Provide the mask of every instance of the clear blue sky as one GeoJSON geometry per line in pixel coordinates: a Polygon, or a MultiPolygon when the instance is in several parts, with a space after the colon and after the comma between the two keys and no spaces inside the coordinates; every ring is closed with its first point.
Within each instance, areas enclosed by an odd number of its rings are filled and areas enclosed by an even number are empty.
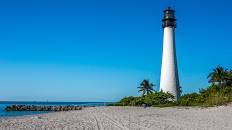
{"type": "Polygon", "coordinates": [[[232,69],[232,37],[231,39],[232,21],[231,8],[232,2],[229,0],[119,0],[53,0],[0,0],[0,100],[55,101],[116,101],[125,96],[134,95],[138,95],[137,88],[140,82],[144,79],[148,79],[157,85],[155,89],[158,89],[161,64],[162,44],[162,29],[161,24],[162,12],[166,7],[170,5],[176,9],[177,22],[176,37],[177,54],[179,70],[180,82],[184,92],[192,92],[207,86],[207,81],[206,77],[213,67],[221,65],[232,69]]]}

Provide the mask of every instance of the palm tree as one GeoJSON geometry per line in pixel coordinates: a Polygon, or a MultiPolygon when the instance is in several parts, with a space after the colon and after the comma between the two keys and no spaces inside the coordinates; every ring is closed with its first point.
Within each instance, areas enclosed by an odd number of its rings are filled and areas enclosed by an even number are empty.
{"type": "Polygon", "coordinates": [[[150,80],[143,80],[139,87],[137,88],[139,88],[139,92],[142,92],[142,96],[150,94],[152,94],[154,90],[153,87],[154,86],[156,86],[148,81],[150,80]]]}
{"type": "Polygon", "coordinates": [[[209,81],[208,81],[209,83],[218,84],[220,86],[224,86],[226,84],[226,80],[228,76],[229,72],[228,73],[228,69],[224,69],[223,67],[219,66],[217,66],[214,70],[213,68],[213,72],[211,72],[208,76],[209,81]]]}

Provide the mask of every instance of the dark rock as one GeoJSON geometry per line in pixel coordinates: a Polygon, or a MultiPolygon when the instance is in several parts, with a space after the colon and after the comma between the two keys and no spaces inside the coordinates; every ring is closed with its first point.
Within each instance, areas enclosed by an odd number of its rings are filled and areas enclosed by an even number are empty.
{"type": "Polygon", "coordinates": [[[82,107],[80,106],[43,106],[27,105],[10,105],[12,106],[8,106],[4,109],[7,111],[65,111],[78,110],[82,110],[82,107]]]}

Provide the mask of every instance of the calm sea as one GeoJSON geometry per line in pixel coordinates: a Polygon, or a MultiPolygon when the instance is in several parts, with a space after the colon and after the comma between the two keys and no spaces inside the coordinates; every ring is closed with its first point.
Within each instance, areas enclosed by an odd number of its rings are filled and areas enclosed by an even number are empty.
{"type": "Polygon", "coordinates": [[[15,105],[13,104],[20,105],[39,105],[43,106],[45,105],[52,106],[50,105],[59,106],[65,106],[69,105],[82,106],[104,106],[108,104],[109,103],[103,102],[14,102],[10,101],[12,102],[0,102],[0,118],[3,117],[12,117],[16,116],[31,115],[38,114],[49,113],[47,112],[42,112],[28,111],[12,112],[8,112],[4,110],[6,106],[11,105],[15,105]]]}

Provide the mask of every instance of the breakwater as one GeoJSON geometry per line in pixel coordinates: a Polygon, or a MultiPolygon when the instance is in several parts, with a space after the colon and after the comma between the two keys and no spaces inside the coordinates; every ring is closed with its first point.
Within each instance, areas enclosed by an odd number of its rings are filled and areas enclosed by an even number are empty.
{"type": "Polygon", "coordinates": [[[83,107],[81,106],[44,106],[28,105],[13,105],[9,106],[6,106],[5,111],[65,111],[78,110],[82,110],[83,107]]]}

